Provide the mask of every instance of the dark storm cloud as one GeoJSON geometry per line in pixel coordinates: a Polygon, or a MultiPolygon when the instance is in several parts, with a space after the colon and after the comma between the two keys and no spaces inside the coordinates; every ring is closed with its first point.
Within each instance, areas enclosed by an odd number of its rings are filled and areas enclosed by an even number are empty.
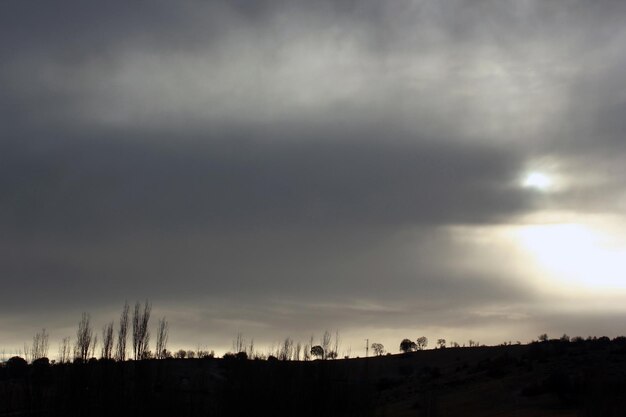
{"type": "Polygon", "coordinates": [[[293,138],[258,138],[250,131],[247,138],[220,139],[169,147],[105,138],[70,142],[61,139],[38,146],[18,144],[4,147],[1,169],[3,228],[24,238],[50,234],[92,236],[122,233],[132,230],[189,230],[195,228],[224,229],[295,226],[301,227],[378,225],[395,227],[407,224],[471,223],[493,221],[522,211],[527,203],[515,180],[519,167],[519,158],[504,149],[482,146],[452,146],[436,143],[408,144],[383,136],[394,132],[380,132],[380,137],[349,140],[335,136],[332,140],[324,139],[333,132],[323,132],[318,140],[297,140],[293,138]]]}

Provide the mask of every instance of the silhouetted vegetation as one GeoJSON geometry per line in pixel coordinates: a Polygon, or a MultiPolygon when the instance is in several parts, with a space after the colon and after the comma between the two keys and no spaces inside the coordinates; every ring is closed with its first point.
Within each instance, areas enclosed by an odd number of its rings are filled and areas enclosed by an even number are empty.
{"type": "MultiPolygon", "coordinates": [[[[294,342],[288,337],[277,349],[284,358],[268,355],[265,360],[249,356],[250,345],[241,343],[242,351],[223,355],[223,359],[215,359],[199,349],[192,351],[181,350],[174,355],[180,359],[128,361],[118,362],[108,359],[78,361],[74,364],[52,363],[45,357],[36,359],[29,365],[24,358],[12,357],[0,368],[0,415],[89,416],[119,415],[234,416],[269,414],[274,416],[301,415],[307,416],[428,415],[486,415],[485,409],[493,414],[611,416],[623,416],[626,394],[626,338],[590,338],[573,341],[560,337],[526,345],[506,343],[501,346],[421,350],[407,350],[406,354],[340,361],[296,361],[294,342]]],[[[86,329],[87,320],[81,320],[81,329],[86,329]]],[[[412,342],[407,339],[403,344],[410,347],[412,342]]]]}
{"type": "Polygon", "coordinates": [[[151,311],[151,305],[146,299],[143,309],[138,301],[135,305],[132,321],[132,338],[134,359],[136,360],[149,358],[149,345],[150,337],[149,322],[151,311]]]}
{"type": "Polygon", "coordinates": [[[93,330],[90,314],[83,313],[77,327],[75,342],[65,336],[59,343],[58,360],[48,360],[49,336],[45,328],[35,334],[31,344],[24,347],[24,357],[14,356],[0,366],[0,416],[117,415],[237,416],[247,414],[296,415],[396,415],[385,411],[407,408],[407,414],[428,415],[483,415],[467,411],[470,403],[480,411],[480,400],[487,402],[498,392],[506,398],[499,406],[503,415],[518,410],[519,405],[571,412],[586,416],[621,416],[625,408],[626,388],[626,337],[570,337],[566,334],[554,339],[544,333],[527,346],[509,341],[493,347],[485,347],[472,340],[460,347],[458,343],[439,338],[434,349],[427,350],[428,340],[424,335],[415,340],[403,339],[400,344],[401,355],[385,354],[384,345],[375,342],[368,346],[376,357],[332,362],[325,359],[337,359],[340,346],[339,332],[324,332],[315,345],[313,335],[305,345],[288,337],[265,352],[257,351],[253,338],[248,341],[239,332],[233,342],[233,350],[216,359],[213,351],[198,347],[194,350],[179,349],[176,353],[168,352],[169,325],[164,316],[156,325],[155,354],[149,352],[151,303],[136,303],[130,322],[128,302],[122,308],[116,341],[114,337],[115,322],[109,322],[102,327],[100,359],[95,358],[98,339],[93,330]],[[125,360],[128,325],[132,325],[133,361],[125,360]]]}
{"type": "Polygon", "coordinates": [[[382,356],[385,352],[384,345],[380,343],[372,343],[371,347],[374,352],[375,355],[378,356],[382,356]]]}
{"type": "Polygon", "coordinates": [[[128,334],[129,318],[129,307],[128,302],[125,302],[120,317],[119,324],[118,337],[115,357],[119,361],[125,361],[126,357],[126,347],[128,334]]]}
{"type": "Polygon", "coordinates": [[[74,357],[79,359],[84,362],[88,359],[93,343],[93,331],[91,327],[90,320],[90,315],[87,313],[83,313],[80,321],[78,327],[76,338],[77,338],[75,348],[74,357]]]}
{"type": "Polygon", "coordinates": [[[417,344],[409,339],[403,339],[400,344],[400,351],[404,353],[414,352],[417,348],[417,344]]]}

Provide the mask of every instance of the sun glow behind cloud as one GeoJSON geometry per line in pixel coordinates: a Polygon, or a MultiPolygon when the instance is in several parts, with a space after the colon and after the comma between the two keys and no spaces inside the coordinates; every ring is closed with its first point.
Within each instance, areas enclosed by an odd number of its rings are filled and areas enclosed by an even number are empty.
{"type": "Polygon", "coordinates": [[[581,224],[573,223],[560,224],[536,225],[521,227],[515,230],[516,238],[523,248],[529,252],[543,270],[562,284],[566,284],[572,289],[576,287],[590,289],[626,289],[626,241],[602,230],[581,224]]]}
{"type": "Polygon", "coordinates": [[[541,172],[531,172],[523,179],[523,186],[527,188],[532,188],[537,189],[543,191],[549,190],[553,185],[553,181],[551,177],[541,172]]]}

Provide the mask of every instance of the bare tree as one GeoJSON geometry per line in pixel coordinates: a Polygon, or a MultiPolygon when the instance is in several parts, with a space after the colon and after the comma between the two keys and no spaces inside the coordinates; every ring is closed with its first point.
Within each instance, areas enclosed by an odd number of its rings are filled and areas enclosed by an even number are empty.
{"type": "Polygon", "coordinates": [[[336,329],[335,338],[333,347],[334,357],[335,359],[338,355],[339,353],[340,342],[340,338],[338,329],[336,329]]]}
{"type": "Polygon", "coordinates": [[[71,357],[71,350],[70,337],[64,337],[60,343],[59,346],[59,363],[67,363],[70,361],[71,357]]]}
{"type": "Polygon", "coordinates": [[[331,335],[328,331],[325,331],[323,336],[322,337],[320,345],[321,346],[323,350],[324,355],[323,353],[322,359],[326,359],[327,354],[330,350],[330,344],[332,336],[331,335]]]}
{"type": "Polygon", "coordinates": [[[114,323],[110,322],[103,327],[102,332],[102,353],[101,357],[104,359],[112,359],[113,342],[113,331],[114,323]]]}
{"type": "Polygon", "coordinates": [[[287,361],[291,359],[293,355],[293,341],[291,338],[287,337],[284,341],[281,347],[279,352],[278,359],[287,361]]]}
{"type": "Polygon", "coordinates": [[[151,304],[146,300],[142,311],[140,302],[136,302],[133,317],[133,347],[134,359],[137,360],[143,359],[147,357],[149,350],[149,346],[150,334],[148,326],[151,312],[151,304]]]}
{"type": "Polygon", "coordinates": [[[48,353],[49,346],[48,342],[49,340],[49,336],[44,328],[41,332],[36,333],[33,338],[33,342],[30,354],[32,361],[42,358],[47,357],[48,353]]]}
{"type": "Polygon", "coordinates": [[[309,361],[311,357],[310,354],[311,345],[307,344],[305,344],[303,350],[303,360],[305,361],[309,361]]]}
{"type": "Polygon", "coordinates": [[[127,302],[125,302],[120,318],[116,351],[116,360],[121,361],[126,361],[126,347],[128,331],[129,319],[129,306],[127,302]]]}
{"type": "Polygon", "coordinates": [[[91,346],[90,355],[89,353],[89,358],[95,358],[96,354],[96,351],[98,343],[98,334],[94,335],[93,342],[91,346]]]}
{"type": "Polygon", "coordinates": [[[301,342],[298,341],[295,347],[294,356],[294,360],[299,361],[300,361],[301,352],[302,348],[301,342]]]}
{"type": "Polygon", "coordinates": [[[251,339],[248,348],[247,354],[249,358],[255,358],[256,356],[256,355],[254,351],[254,339],[251,339]]]}
{"type": "Polygon", "coordinates": [[[446,346],[446,340],[442,338],[441,338],[437,340],[437,344],[440,349],[445,348],[446,346]]]}
{"type": "Polygon", "coordinates": [[[32,362],[32,350],[30,346],[26,343],[24,343],[23,346],[23,352],[24,358],[26,361],[27,362],[32,362]]]}
{"type": "Polygon", "coordinates": [[[243,334],[239,332],[237,335],[236,339],[233,341],[233,345],[232,346],[235,353],[244,352],[245,352],[245,340],[242,335],[243,334]]]}
{"type": "Polygon", "coordinates": [[[90,315],[83,311],[81,319],[78,325],[76,345],[75,356],[85,361],[87,360],[90,352],[90,349],[93,343],[93,331],[91,327],[90,320],[90,315]]]}
{"type": "MultiPolygon", "coordinates": [[[[156,346],[156,359],[165,359],[167,355],[167,345],[169,333],[169,325],[164,316],[163,318],[158,321],[157,333],[156,346]]],[[[198,352],[200,349],[198,347],[198,352]]]]}

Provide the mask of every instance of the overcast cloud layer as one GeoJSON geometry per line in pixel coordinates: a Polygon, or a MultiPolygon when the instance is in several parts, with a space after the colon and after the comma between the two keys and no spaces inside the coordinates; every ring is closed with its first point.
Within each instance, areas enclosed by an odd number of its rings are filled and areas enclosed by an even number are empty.
{"type": "Polygon", "coordinates": [[[345,333],[345,347],[366,338],[383,340],[392,352],[403,337],[478,338],[488,343],[531,338],[544,331],[620,335],[624,318],[622,290],[573,296],[528,266],[532,261],[505,232],[540,217],[599,218],[620,223],[626,204],[625,170],[626,52],[626,3],[619,1],[261,1],[101,2],[85,0],[57,2],[4,1],[0,7],[0,281],[4,295],[0,308],[0,342],[13,349],[44,325],[58,339],[71,334],[81,311],[91,311],[98,322],[115,318],[124,300],[152,299],[157,315],[167,315],[172,323],[172,344],[226,349],[238,331],[267,344],[289,335],[303,338],[337,327],[345,333]],[[545,171],[558,180],[559,187],[547,194],[520,185],[528,171],[545,171]]]}

